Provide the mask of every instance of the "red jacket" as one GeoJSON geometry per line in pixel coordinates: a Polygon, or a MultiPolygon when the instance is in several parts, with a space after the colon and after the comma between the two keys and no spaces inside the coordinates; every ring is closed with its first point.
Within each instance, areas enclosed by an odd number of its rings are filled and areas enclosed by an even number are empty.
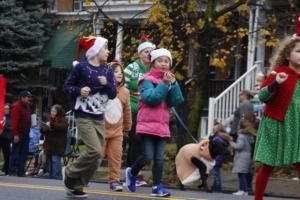
{"type": "MultiPolygon", "coordinates": [[[[281,66],[273,70],[277,72],[277,73],[282,72],[288,74],[288,79],[283,83],[279,85],[279,86],[271,97],[265,102],[266,106],[263,114],[275,120],[282,121],[284,121],[285,115],[288,109],[288,107],[291,101],[296,85],[298,78],[300,78],[300,75],[295,71],[289,67],[285,66],[281,66]]],[[[262,85],[262,88],[269,85],[270,84],[276,79],[276,75],[274,75],[270,74],[262,85]]]]}
{"type": "Polygon", "coordinates": [[[20,100],[16,102],[13,105],[11,113],[11,118],[12,132],[14,136],[18,136],[21,134],[26,134],[28,135],[30,130],[31,124],[31,111],[29,105],[22,103],[20,100]]]}

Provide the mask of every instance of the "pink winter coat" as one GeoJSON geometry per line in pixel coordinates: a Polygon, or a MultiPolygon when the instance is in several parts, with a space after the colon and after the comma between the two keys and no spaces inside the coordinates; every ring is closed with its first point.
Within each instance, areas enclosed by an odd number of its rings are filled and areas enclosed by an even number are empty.
{"type": "MultiPolygon", "coordinates": [[[[159,136],[165,138],[169,138],[170,136],[169,123],[169,111],[168,106],[166,100],[163,100],[162,102],[155,106],[150,106],[143,102],[140,97],[139,99],[138,106],[137,125],[136,130],[137,134],[147,134],[159,136]]],[[[147,73],[143,76],[139,82],[139,87],[145,79],[149,80],[155,85],[159,84],[163,79],[164,72],[163,72],[159,70],[153,69],[148,73],[147,73]]],[[[166,90],[168,93],[168,85],[165,84],[166,90]]]]}

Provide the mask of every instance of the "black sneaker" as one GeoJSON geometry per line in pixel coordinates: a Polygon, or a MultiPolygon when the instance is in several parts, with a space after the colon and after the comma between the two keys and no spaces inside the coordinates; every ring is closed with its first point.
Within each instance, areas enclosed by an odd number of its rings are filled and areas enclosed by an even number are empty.
{"type": "Polygon", "coordinates": [[[65,188],[67,194],[70,194],[75,191],[74,187],[70,180],[67,176],[66,174],[65,167],[63,167],[62,170],[62,179],[64,184],[64,188],[65,188]]]}
{"type": "Polygon", "coordinates": [[[88,195],[84,192],[80,190],[74,190],[73,192],[69,193],[68,194],[69,197],[72,198],[83,199],[88,197],[88,195]]]}

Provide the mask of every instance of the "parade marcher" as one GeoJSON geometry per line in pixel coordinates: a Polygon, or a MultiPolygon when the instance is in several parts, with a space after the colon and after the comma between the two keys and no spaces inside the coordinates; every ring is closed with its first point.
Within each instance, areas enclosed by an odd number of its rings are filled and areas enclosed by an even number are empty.
{"type": "Polygon", "coordinates": [[[13,104],[11,114],[11,120],[13,137],[13,141],[10,158],[9,169],[9,175],[25,176],[25,166],[27,159],[29,147],[29,135],[31,124],[31,110],[29,105],[30,97],[33,95],[28,91],[21,91],[19,95],[20,99],[13,104]]]}
{"type": "Polygon", "coordinates": [[[75,120],[77,128],[83,142],[86,147],[86,152],[82,152],[78,158],[74,162],[70,163],[63,169],[62,174],[66,191],[69,196],[77,198],[86,198],[87,194],[82,189],[87,185],[99,166],[103,157],[103,148],[105,137],[104,123],[103,116],[108,100],[116,98],[116,90],[113,72],[111,68],[106,64],[109,54],[107,38],[99,37],[80,37],[79,46],[77,53],[77,58],[80,58],[80,50],[84,49],[87,62],[72,63],[75,65],[69,75],[64,85],[64,90],[71,95],[71,104],[72,108],[75,113],[75,120]]]}
{"type": "Polygon", "coordinates": [[[153,160],[152,175],[153,179],[152,196],[159,196],[161,197],[170,196],[170,193],[164,189],[162,182],[164,151],[165,140],[170,137],[169,124],[169,107],[179,104],[183,102],[183,97],[179,86],[174,75],[169,71],[172,65],[172,60],[171,53],[166,49],[160,49],[154,50],[150,53],[151,59],[151,64],[152,68],[150,72],[144,75],[139,82],[140,93],[136,132],[141,138],[143,149],[142,153],[132,165],[126,169],[126,186],[131,192],[135,192],[136,188],[136,177],[141,169],[149,162],[153,160]]]}
{"type": "Polygon", "coordinates": [[[300,177],[300,109],[299,105],[300,97],[300,83],[299,79],[300,75],[300,24],[299,19],[300,15],[298,13],[297,20],[297,28],[296,35],[292,36],[287,36],[280,44],[271,63],[272,71],[263,84],[259,95],[259,99],[266,104],[263,115],[261,119],[256,142],[254,158],[257,161],[261,162],[263,164],[259,170],[256,177],[255,196],[255,200],[262,200],[266,186],[274,168],[289,165],[293,165],[297,168],[299,179],[300,177]]]}
{"type": "Polygon", "coordinates": [[[8,175],[9,171],[9,166],[10,152],[12,139],[12,135],[10,109],[10,104],[6,103],[4,107],[4,129],[2,133],[0,135],[0,148],[2,149],[4,160],[4,164],[2,168],[2,172],[6,175],[8,175]]]}
{"type": "Polygon", "coordinates": [[[127,135],[131,128],[131,120],[130,97],[129,92],[124,85],[124,78],[123,69],[120,63],[116,62],[113,62],[108,64],[112,69],[114,71],[114,75],[117,87],[117,97],[114,99],[109,101],[104,117],[105,117],[105,152],[108,162],[108,181],[110,185],[110,189],[113,191],[122,191],[123,187],[120,181],[121,166],[122,158],[122,152],[123,135],[127,135]]]}
{"type": "Polygon", "coordinates": [[[49,176],[49,178],[56,179],[62,179],[61,164],[61,157],[64,156],[67,140],[67,133],[68,123],[61,106],[57,104],[51,107],[49,121],[47,122],[47,126],[42,126],[40,131],[44,134],[45,138],[43,146],[44,146],[44,150],[46,155],[46,160],[49,176]]]}
{"type": "MultiPolygon", "coordinates": [[[[130,101],[132,116],[132,128],[128,135],[128,143],[127,160],[127,164],[126,162],[127,167],[132,165],[139,155],[142,150],[141,142],[140,138],[136,134],[136,124],[138,109],[138,100],[139,96],[138,87],[138,82],[141,77],[150,70],[150,62],[149,55],[151,51],[155,48],[155,45],[148,40],[150,39],[143,35],[140,39],[141,41],[138,47],[139,58],[132,63],[127,66],[124,71],[125,78],[125,82],[126,86],[130,92],[130,101]]],[[[137,178],[136,182],[137,186],[145,185],[146,183],[141,173],[137,178]]]]}

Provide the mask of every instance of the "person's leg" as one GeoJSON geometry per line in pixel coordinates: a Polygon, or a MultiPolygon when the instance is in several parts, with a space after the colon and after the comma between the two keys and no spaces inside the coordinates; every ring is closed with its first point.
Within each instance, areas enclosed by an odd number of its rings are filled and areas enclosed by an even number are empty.
{"type": "Polygon", "coordinates": [[[51,158],[52,156],[51,160],[52,164],[52,176],[51,178],[55,179],[60,180],[62,179],[61,162],[61,157],[56,155],[52,155],[51,158]]]}
{"type": "MultiPolygon", "coordinates": [[[[73,185],[73,188],[77,190],[82,190],[83,187],[88,184],[88,183],[94,174],[100,164],[103,157],[103,153],[104,135],[105,135],[104,128],[104,122],[100,121],[82,118],[76,118],[76,124],[80,135],[82,140],[86,147],[86,152],[81,153],[79,157],[73,162],[68,164],[64,171],[65,171],[64,175],[66,175],[65,178],[71,182],[69,186],[73,185]]],[[[67,184],[68,181],[65,181],[65,184],[67,184]]]]}
{"type": "Polygon", "coordinates": [[[19,158],[20,144],[20,142],[16,143],[13,142],[12,145],[11,153],[10,153],[9,170],[9,174],[12,175],[16,175],[17,173],[17,166],[19,158]]]}
{"type": "Polygon", "coordinates": [[[221,179],[220,166],[215,166],[212,171],[213,173],[213,190],[217,191],[221,191],[222,185],[221,179]]]}
{"type": "Polygon", "coordinates": [[[274,167],[263,164],[259,170],[256,177],[255,194],[255,200],[263,200],[263,196],[268,182],[269,178],[271,175],[273,171],[274,167]]]}
{"type": "Polygon", "coordinates": [[[109,170],[108,181],[109,183],[120,182],[121,160],[122,162],[122,145],[123,135],[116,137],[108,139],[111,141],[107,144],[106,151],[106,153],[108,161],[108,172],[109,170]]]}
{"type": "Polygon", "coordinates": [[[27,161],[29,149],[29,135],[25,134],[21,134],[19,144],[20,142],[19,156],[17,174],[19,176],[24,176],[25,174],[25,166],[27,161]]]}
{"type": "Polygon", "coordinates": [[[126,183],[127,189],[131,191],[131,192],[135,192],[136,188],[136,177],[140,171],[147,163],[153,159],[154,149],[154,145],[150,135],[142,134],[141,137],[143,146],[143,150],[141,156],[137,158],[137,160],[133,163],[132,167],[128,167],[126,170],[126,183]]]}
{"type": "Polygon", "coordinates": [[[137,113],[132,112],[132,128],[128,135],[128,143],[127,160],[127,164],[126,162],[127,167],[129,167],[133,165],[133,164],[137,159],[140,155],[140,154],[143,150],[142,143],[140,136],[136,135],[136,129],[137,113]]]}
{"type": "Polygon", "coordinates": [[[48,172],[49,176],[49,178],[53,178],[53,168],[52,155],[47,154],[46,159],[46,166],[47,170],[46,171],[48,172]]]}
{"type": "Polygon", "coordinates": [[[4,158],[4,162],[3,169],[2,171],[7,175],[9,171],[9,167],[10,151],[10,140],[5,138],[4,140],[3,138],[2,149],[4,158]]]}
{"type": "Polygon", "coordinates": [[[154,142],[154,161],[152,171],[153,182],[152,193],[151,195],[154,196],[164,197],[172,195],[169,193],[171,192],[166,191],[163,186],[162,181],[163,169],[164,151],[165,139],[162,138],[157,136],[152,136],[152,138],[154,142]]]}
{"type": "Polygon", "coordinates": [[[247,174],[241,173],[238,174],[239,178],[239,190],[244,192],[248,192],[247,184],[246,175],[247,174]]]}
{"type": "Polygon", "coordinates": [[[141,169],[149,162],[153,159],[154,151],[154,144],[151,136],[150,135],[142,134],[141,137],[142,142],[143,146],[143,150],[141,156],[137,158],[137,159],[133,164],[131,168],[131,171],[132,175],[137,176],[141,169]]]}
{"type": "Polygon", "coordinates": [[[249,167],[249,171],[246,176],[247,181],[247,185],[249,192],[252,192],[252,187],[253,173],[254,169],[253,168],[253,164],[252,161],[249,167]]]}
{"type": "Polygon", "coordinates": [[[154,147],[154,161],[152,169],[153,183],[153,185],[157,185],[161,184],[163,170],[164,158],[164,149],[165,141],[163,138],[156,136],[152,136],[154,141],[155,146],[154,147]]]}

